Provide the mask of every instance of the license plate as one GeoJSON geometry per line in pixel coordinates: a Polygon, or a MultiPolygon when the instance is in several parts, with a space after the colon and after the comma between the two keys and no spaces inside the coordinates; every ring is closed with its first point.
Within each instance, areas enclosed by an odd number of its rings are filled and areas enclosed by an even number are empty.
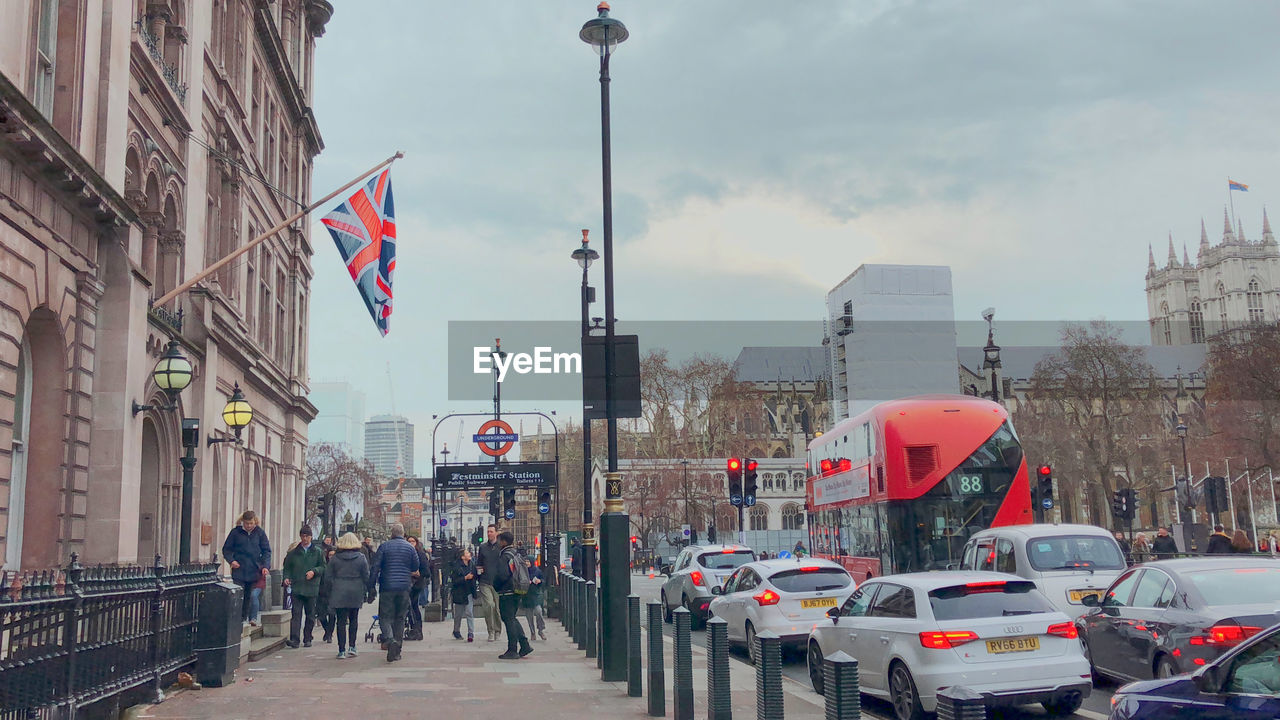
{"type": "Polygon", "coordinates": [[[1102,591],[1099,589],[1082,589],[1078,590],[1070,590],[1068,594],[1070,603],[1081,603],[1084,597],[1091,595],[1100,596],[1102,591]]]}
{"type": "Polygon", "coordinates": [[[1015,652],[1021,652],[1034,651],[1040,649],[1039,639],[1036,637],[1017,637],[986,641],[989,653],[996,654],[1015,652]]]}
{"type": "Polygon", "coordinates": [[[801,607],[805,609],[827,607],[835,607],[837,598],[833,597],[826,598],[806,599],[801,601],[801,607]]]}

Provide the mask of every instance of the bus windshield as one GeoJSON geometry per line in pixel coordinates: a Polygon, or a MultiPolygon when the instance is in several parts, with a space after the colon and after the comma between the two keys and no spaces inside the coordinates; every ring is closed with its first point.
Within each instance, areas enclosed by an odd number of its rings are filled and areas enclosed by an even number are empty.
{"type": "Polygon", "coordinates": [[[893,567],[898,572],[944,569],[960,560],[965,543],[974,533],[991,527],[997,512],[1009,490],[1023,458],[1022,448],[1010,424],[1007,420],[1001,427],[964,461],[920,498],[887,503],[888,535],[891,539],[893,567]]]}

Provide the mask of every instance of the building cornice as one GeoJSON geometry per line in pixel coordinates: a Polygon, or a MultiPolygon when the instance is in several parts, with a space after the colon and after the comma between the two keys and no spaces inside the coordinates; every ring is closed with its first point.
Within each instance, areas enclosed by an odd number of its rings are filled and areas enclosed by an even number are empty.
{"type": "Polygon", "coordinates": [[[268,0],[257,0],[257,8],[255,12],[255,27],[268,63],[277,81],[277,86],[289,110],[293,123],[302,130],[311,150],[310,156],[317,155],[324,147],[316,121],[292,66],[287,60],[283,42],[271,14],[268,0]]]}

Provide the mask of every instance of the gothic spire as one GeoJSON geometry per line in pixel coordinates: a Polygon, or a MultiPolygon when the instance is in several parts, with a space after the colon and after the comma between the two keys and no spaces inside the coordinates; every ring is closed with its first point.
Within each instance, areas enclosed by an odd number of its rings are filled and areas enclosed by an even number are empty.
{"type": "Polygon", "coordinates": [[[1262,239],[1264,244],[1275,244],[1276,242],[1270,226],[1269,221],[1265,207],[1264,206],[1263,215],[1263,237],[1262,239]]]}
{"type": "Polygon", "coordinates": [[[1192,267],[1190,262],[1186,244],[1184,242],[1183,253],[1183,265],[1186,267],[1192,267]]]}
{"type": "Polygon", "coordinates": [[[1245,234],[1244,234],[1242,221],[1237,219],[1238,228],[1237,235],[1237,241],[1243,245],[1246,241],[1245,234]]]}
{"type": "Polygon", "coordinates": [[[1224,225],[1223,244],[1233,244],[1235,240],[1235,235],[1228,214],[1227,208],[1224,205],[1224,225]]]}
{"type": "Polygon", "coordinates": [[[1168,248],[1168,260],[1167,267],[1178,267],[1179,264],[1173,242],[1171,232],[1169,233],[1168,248]]]}
{"type": "Polygon", "coordinates": [[[1156,262],[1154,258],[1153,246],[1149,243],[1149,263],[1148,274],[1153,274],[1156,270],[1156,262]]]}
{"type": "Polygon", "coordinates": [[[1201,223],[1201,235],[1199,252],[1203,252],[1209,248],[1209,242],[1207,237],[1207,233],[1203,217],[1201,223]]]}

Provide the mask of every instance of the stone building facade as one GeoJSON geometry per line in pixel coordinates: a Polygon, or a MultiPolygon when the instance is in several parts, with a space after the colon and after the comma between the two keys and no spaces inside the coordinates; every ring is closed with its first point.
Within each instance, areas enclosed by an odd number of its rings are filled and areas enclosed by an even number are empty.
{"type": "Polygon", "coordinates": [[[326,0],[18,0],[0,5],[0,263],[6,270],[0,283],[0,539],[6,570],[63,564],[72,550],[85,562],[177,562],[181,497],[181,420],[198,419],[203,432],[195,466],[192,559],[219,554],[222,538],[244,508],[257,510],[274,544],[283,549],[302,518],[306,428],[316,411],[307,399],[307,337],[311,247],[308,225],[299,223],[161,308],[152,301],[288,215],[310,200],[311,164],[323,145],[311,108],[313,52],[333,9],[326,0]],[[195,368],[194,379],[170,411],[149,373],[169,340],[176,340],[195,368]],[[205,437],[226,435],[220,412],[237,383],[256,412],[241,444],[205,445],[205,437]]]}

